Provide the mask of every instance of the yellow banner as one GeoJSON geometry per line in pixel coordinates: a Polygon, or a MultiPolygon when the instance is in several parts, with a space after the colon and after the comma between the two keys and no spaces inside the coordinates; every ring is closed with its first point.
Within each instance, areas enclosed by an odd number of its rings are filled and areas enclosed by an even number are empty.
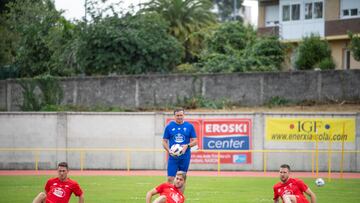
{"type": "Polygon", "coordinates": [[[320,118],[275,118],[267,117],[265,129],[267,141],[287,141],[312,142],[317,140],[320,142],[343,142],[341,141],[350,142],[355,142],[355,118],[328,118],[324,119],[320,118]]]}

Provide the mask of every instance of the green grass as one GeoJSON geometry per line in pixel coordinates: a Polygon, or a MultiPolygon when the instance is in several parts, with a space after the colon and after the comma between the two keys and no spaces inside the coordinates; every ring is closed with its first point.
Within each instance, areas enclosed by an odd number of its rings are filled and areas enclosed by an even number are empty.
{"type": "MultiPolygon", "coordinates": [[[[187,203],[272,203],[272,185],[279,180],[277,178],[223,177],[189,177],[185,193],[187,203]]],[[[74,180],[78,181],[85,192],[85,202],[90,203],[110,203],[114,202],[123,203],[141,203],[145,202],[145,196],[146,192],[165,180],[165,177],[153,176],[154,177],[132,176],[72,176],[74,180]]],[[[1,202],[8,203],[18,203],[31,202],[37,193],[43,190],[44,185],[49,176],[0,176],[0,192],[1,202]]],[[[318,203],[360,203],[360,179],[334,179],[323,187],[316,187],[314,183],[314,179],[303,179],[317,195],[318,203]]],[[[72,195],[71,202],[73,203],[77,202],[77,198],[72,195]]]]}

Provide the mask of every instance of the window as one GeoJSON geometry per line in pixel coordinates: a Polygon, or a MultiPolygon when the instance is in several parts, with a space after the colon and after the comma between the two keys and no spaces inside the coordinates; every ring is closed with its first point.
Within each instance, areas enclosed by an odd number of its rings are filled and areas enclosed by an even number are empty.
{"type": "Polygon", "coordinates": [[[290,19],[290,7],[289,5],[285,5],[283,6],[282,17],[283,21],[289,21],[290,19]]]}
{"type": "Polygon", "coordinates": [[[279,24],[279,6],[266,6],[265,9],[265,22],[266,22],[265,26],[274,26],[278,24],[279,24]]]}
{"type": "Polygon", "coordinates": [[[357,16],[358,12],[358,9],[351,9],[350,12],[351,16],[357,16]]]}
{"type": "Polygon", "coordinates": [[[305,6],[305,19],[312,19],[312,3],[306,3],[305,6]]]}
{"type": "Polygon", "coordinates": [[[291,20],[299,20],[300,18],[300,4],[294,4],[293,6],[292,4],[291,16],[291,20]]]}
{"type": "Polygon", "coordinates": [[[340,0],[340,4],[341,16],[343,18],[356,18],[360,17],[360,12],[359,14],[360,6],[360,1],[358,0],[340,0]]]}
{"type": "Polygon", "coordinates": [[[315,19],[322,18],[323,16],[323,2],[315,2],[314,5],[314,17],[315,19]]]}

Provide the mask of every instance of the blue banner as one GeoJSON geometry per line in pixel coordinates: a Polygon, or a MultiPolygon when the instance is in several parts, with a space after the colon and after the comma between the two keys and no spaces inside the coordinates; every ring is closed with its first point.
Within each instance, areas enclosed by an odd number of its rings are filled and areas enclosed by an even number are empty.
{"type": "Polygon", "coordinates": [[[249,136],[204,136],[203,139],[203,149],[208,150],[249,150],[249,136]]]}

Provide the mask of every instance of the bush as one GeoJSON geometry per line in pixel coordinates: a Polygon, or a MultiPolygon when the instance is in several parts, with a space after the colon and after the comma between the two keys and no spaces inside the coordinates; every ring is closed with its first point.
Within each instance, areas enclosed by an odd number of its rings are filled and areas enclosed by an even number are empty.
{"type": "Polygon", "coordinates": [[[350,45],[349,47],[355,60],[358,61],[360,61],[360,35],[353,35],[350,31],[348,34],[351,41],[350,40],[350,45]]]}
{"type": "Polygon", "coordinates": [[[333,58],[326,58],[324,59],[320,62],[319,62],[317,66],[322,70],[326,70],[335,69],[335,64],[332,59],[333,58]]]}
{"type": "Polygon", "coordinates": [[[329,45],[327,41],[321,40],[320,37],[313,34],[312,33],[309,37],[305,37],[298,47],[296,60],[295,61],[295,65],[297,69],[302,70],[310,70],[316,68],[316,67],[322,60],[327,59],[331,59],[331,50],[329,45]]]}
{"type": "Polygon", "coordinates": [[[117,16],[101,19],[86,27],[81,37],[81,45],[78,54],[84,72],[88,75],[98,74],[105,75],[112,73],[123,74],[134,74],[153,73],[157,72],[164,73],[171,72],[179,64],[183,54],[182,45],[173,37],[167,33],[168,24],[159,16],[154,14],[141,14],[133,16],[129,15],[119,18],[117,16]]]}

